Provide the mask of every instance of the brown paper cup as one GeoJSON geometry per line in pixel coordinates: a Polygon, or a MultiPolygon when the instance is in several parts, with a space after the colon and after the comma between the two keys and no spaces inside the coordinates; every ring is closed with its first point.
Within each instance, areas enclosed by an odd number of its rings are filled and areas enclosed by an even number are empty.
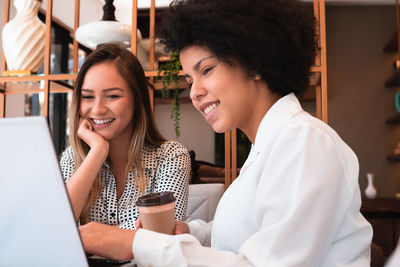
{"type": "Polygon", "coordinates": [[[138,208],[139,214],[141,220],[142,228],[149,230],[155,231],[161,233],[173,235],[175,226],[175,199],[172,192],[164,192],[160,193],[155,193],[147,195],[140,197],[136,203],[138,208]]]}

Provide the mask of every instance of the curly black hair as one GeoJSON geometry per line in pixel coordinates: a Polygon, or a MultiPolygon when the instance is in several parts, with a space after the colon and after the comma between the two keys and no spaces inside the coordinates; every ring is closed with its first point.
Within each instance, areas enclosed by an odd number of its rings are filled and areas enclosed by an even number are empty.
{"type": "Polygon", "coordinates": [[[186,47],[196,45],[206,47],[220,59],[228,62],[232,59],[240,64],[248,73],[250,77],[258,73],[268,85],[271,91],[283,96],[292,92],[298,95],[304,92],[309,84],[309,76],[310,68],[314,61],[317,46],[315,28],[315,22],[312,10],[297,0],[174,0],[167,11],[163,14],[161,26],[158,33],[161,43],[170,51],[175,51],[179,52],[186,47]]]}

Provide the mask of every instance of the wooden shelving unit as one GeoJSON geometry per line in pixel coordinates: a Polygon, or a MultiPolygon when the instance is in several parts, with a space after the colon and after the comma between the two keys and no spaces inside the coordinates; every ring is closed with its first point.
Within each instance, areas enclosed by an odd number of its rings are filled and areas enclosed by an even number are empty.
{"type": "MultiPolygon", "coordinates": [[[[0,76],[0,118],[5,116],[5,107],[6,103],[5,98],[6,95],[16,94],[39,93],[44,93],[43,112],[44,116],[48,117],[49,113],[49,95],[52,93],[66,93],[71,92],[77,73],[61,74],[54,74],[50,73],[51,38],[51,29],[54,18],[52,16],[52,7],[53,1],[49,0],[47,3],[47,9],[45,13],[45,23],[46,27],[45,44],[44,70],[43,74],[24,76],[0,76]]],[[[9,20],[10,6],[11,0],[5,0],[4,26],[9,20]]],[[[7,68],[4,54],[3,53],[1,65],[1,73],[7,70],[7,68]]],[[[77,59],[74,62],[74,69],[77,70],[77,59]]],[[[55,24],[59,26],[60,22],[56,20],[55,24]]],[[[43,17],[44,11],[42,9],[40,12],[43,17]]]]}
{"type": "Polygon", "coordinates": [[[385,87],[400,87],[400,74],[399,70],[397,70],[384,82],[385,87]]]}
{"type": "Polygon", "coordinates": [[[394,32],[390,39],[389,40],[385,45],[383,49],[384,52],[398,52],[398,39],[397,32],[394,32]]]}
{"type": "MultiPolygon", "coordinates": [[[[66,93],[70,92],[74,85],[78,70],[78,48],[80,46],[72,35],[79,26],[80,0],[75,0],[74,19],[74,28],[70,29],[73,42],[73,73],[61,74],[54,74],[50,73],[51,29],[53,23],[58,26],[66,26],[61,22],[52,16],[52,12],[53,0],[47,0],[46,10],[40,10],[40,16],[45,16],[46,32],[46,36],[44,70],[44,74],[25,76],[0,76],[0,118],[5,116],[5,104],[6,106],[5,96],[11,94],[38,93],[44,93],[43,115],[48,117],[49,113],[49,93],[66,93]],[[28,82],[36,82],[44,84],[44,86],[31,86],[27,89],[15,89],[17,82],[21,85],[28,82]]],[[[155,68],[154,49],[155,0],[151,0],[151,5],[149,19],[150,30],[148,34],[151,42],[150,49],[150,70],[145,71],[146,75],[151,81],[158,76],[158,72],[155,68]]],[[[137,1],[133,1],[132,14],[132,26],[131,49],[136,52],[136,41],[137,15],[138,11],[137,6],[137,1]]],[[[5,0],[4,19],[4,26],[9,20],[10,6],[11,0],[5,0]]],[[[7,69],[5,58],[3,54],[1,65],[1,74],[7,69]]],[[[155,90],[161,89],[161,85],[155,84],[154,86],[155,90]]],[[[153,104],[153,90],[150,90],[152,101],[153,104]]],[[[182,71],[179,75],[183,75],[182,71]]]]}
{"type": "MultiPolygon", "coordinates": [[[[51,30],[53,19],[52,12],[53,0],[47,0],[46,10],[41,13],[45,13],[46,23],[46,41],[45,50],[44,73],[40,75],[36,75],[17,77],[0,77],[0,118],[5,116],[5,96],[10,94],[33,93],[44,93],[43,115],[49,117],[49,94],[54,93],[71,92],[78,72],[78,42],[71,36],[73,40],[73,69],[72,73],[62,74],[56,74],[50,73],[51,30]],[[19,88],[18,83],[21,85],[28,82],[36,82],[44,85],[32,88],[24,89],[19,88]]],[[[315,65],[311,68],[311,72],[318,77],[307,92],[303,97],[303,101],[315,101],[316,105],[316,116],[327,123],[328,119],[327,98],[327,76],[326,53],[325,6],[325,0],[313,0],[313,11],[317,22],[316,27],[319,36],[318,43],[319,41],[320,52],[316,58],[315,65]]],[[[151,0],[151,5],[148,17],[148,22],[150,45],[150,70],[145,71],[146,76],[153,85],[149,90],[151,99],[154,106],[154,91],[161,88],[156,79],[158,72],[155,68],[155,23],[156,17],[155,0],[151,0]]],[[[237,176],[236,151],[236,130],[225,133],[225,182],[227,188],[237,176]]],[[[132,0],[132,18],[131,51],[136,55],[137,47],[136,42],[137,38],[138,14],[143,20],[142,11],[138,12],[137,0],[132,0]]],[[[80,4],[80,0],[74,0],[74,28],[70,31],[75,32],[79,25],[80,4]]],[[[5,0],[5,4],[4,25],[9,21],[10,4],[11,0],[5,0]]],[[[7,69],[4,55],[3,54],[1,65],[1,73],[7,69]]],[[[185,88],[185,82],[182,82],[181,88],[185,88]]],[[[182,70],[178,75],[183,75],[182,70]]]]}
{"type": "MultiPolygon", "coordinates": [[[[400,30],[400,20],[399,5],[398,0],[396,0],[395,6],[396,18],[397,31],[394,32],[388,41],[385,45],[383,49],[384,52],[393,52],[397,53],[397,59],[400,60],[399,47],[400,41],[399,43],[400,36],[398,33],[400,30]]],[[[385,87],[391,87],[400,88],[400,69],[396,69],[390,77],[384,83],[385,87]]],[[[389,125],[395,125],[400,123],[400,113],[396,113],[386,119],[385,123],[389,125]]],[[[392,162],[400,162],[400,155],[391,154],[386,157],[387,161],[392,162]]]]}
{"type": "Polygon", "coordinates": [[[386,119],[386,124],[396,124],[400,123],[400,113],[397,113],[392,116],[386,119]]]}
{"type": "Polygon", "coordinates": [[[399,162],[400,160],[400,155],[388,155],[387,158],[388,161],[393,162],[399,162]]]}

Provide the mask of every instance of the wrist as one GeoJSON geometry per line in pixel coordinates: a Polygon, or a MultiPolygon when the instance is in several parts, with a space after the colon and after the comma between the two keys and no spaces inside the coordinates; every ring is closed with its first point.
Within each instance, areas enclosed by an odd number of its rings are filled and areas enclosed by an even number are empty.
{"type": "Polygon", "coordinates": [[[107,157],[109,152],[109,146],[108,142],[105,141],[100,144],[96,146],[94,146],[90,149],[89,153],[94,154],[96,154],[96,156],[102,158],[104,161],[107,157]]]}
{"type": "Polygon", "coordinates": [[[135,236],[137,230],[124,230],[128,232],[124,235],[124,250],[126,253],[127,260],[128,259],[134,259],[133,248],[133,244],[135,236]]]}

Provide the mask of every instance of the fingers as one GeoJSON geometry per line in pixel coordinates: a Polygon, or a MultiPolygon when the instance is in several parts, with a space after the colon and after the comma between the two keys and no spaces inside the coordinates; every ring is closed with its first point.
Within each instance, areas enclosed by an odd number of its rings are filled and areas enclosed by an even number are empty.
{"type": "Polygon", "coordinates": [[[189,234],[190,232],[189,226],[185,223],[180,221],[176,221],[175,224],[175,228],[174,233],[175,235],[182,234],[189,234]]]}
{"type": "Polygon", "coordinates": [[[89,121],[89,120],[81,118],[80,121],[78,129],[78,135],[80,134],[84,134],[85,132],[85,130],[93,131],[93,128],[90,122],[89,121]]]}
{"type": "Polygon", "coordinates": [[[138,229],[142,227],[140,218],[139,216],[135,223],[135,229],[138,229]]]}
{"type": "Polygon", "coordinates": [[[89,134],[88,131],[92,131],[92,128],[89,121],[86,119],[81,118],[80,121],[77,133],[80,138],[84,140],[85,140],[85,137],[89,134]]]}
{"type": "Polygon", "coordinates": [[[92,125],[89,121],[88,119],[83,119],[82,124],[82,126],[91,131],[93,131],[93,129],[92,125]]]}
{"type": "Polygon", "coordinates": [[[81,118],[80,120],[80,124],[78,129],[77,132],[78,137],[86,143],[92,149],[96,147],[101,149],[99,150],[101,151],[107,151],[107,154],[109,148],[108,143],[102,136],[94,131],[93,126],[89,120],[81,118]]]}

